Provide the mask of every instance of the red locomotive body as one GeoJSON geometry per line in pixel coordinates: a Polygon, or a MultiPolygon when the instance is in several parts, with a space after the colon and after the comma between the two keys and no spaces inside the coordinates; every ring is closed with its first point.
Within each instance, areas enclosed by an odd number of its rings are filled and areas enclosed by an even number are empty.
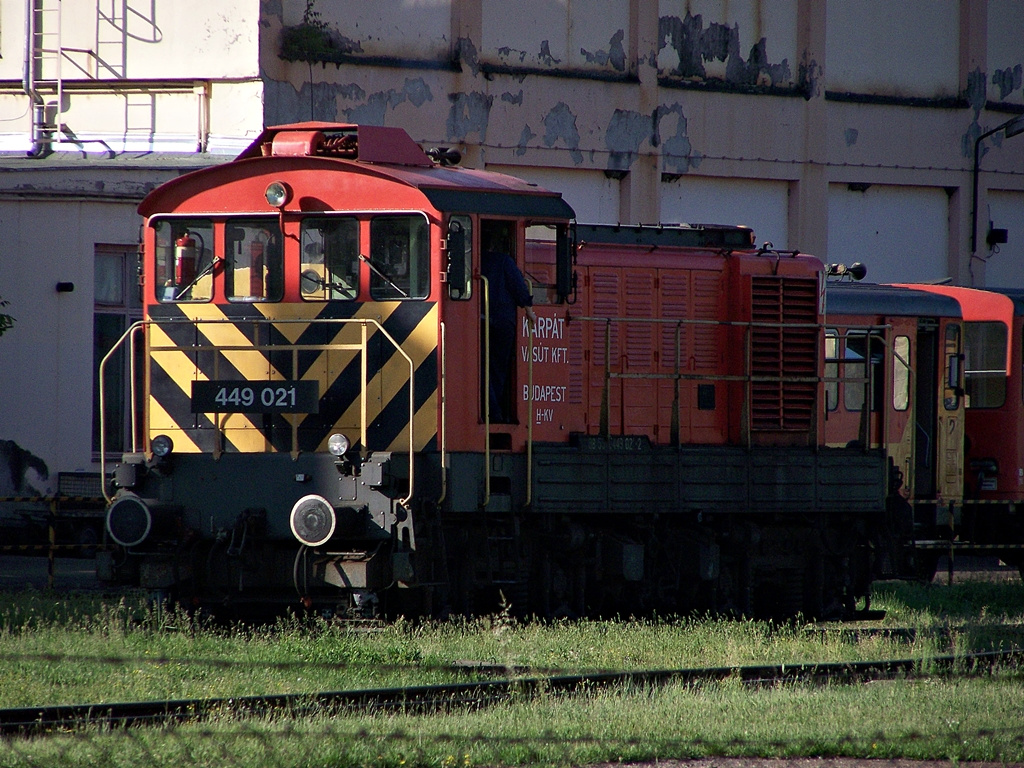
{"type": "Polygon", "coordinates": [[[302,603],[354,614],[488,610],[504,597],[519,613],[570,614],[706,609],[774,615],[847,613],[869,594],[873,568],[869,532],[884,513],[888,474],[882,449],[823,445],[821,323],[823,266],[810,255],[756,249],[746,228],[706,226],[626,227],[575,225],[572,210],[558,195],[506,176],[454,167],[450,149],[425,153],[401,131],[366,126],[305,124],[269,129],[235,162],[182,177],[156,190],[143,203],[145,320],[124,336],[144,365],[137,389],[137,444],[114,470],[106,527],[120,554],[105,561],[106,575],[198,603],[221,605],[302,603]],[[508,386],[489,403],[492,292],[480,259],[492,235],[502,239],[530,286],[537,324],[519,314],[508,386]]]}

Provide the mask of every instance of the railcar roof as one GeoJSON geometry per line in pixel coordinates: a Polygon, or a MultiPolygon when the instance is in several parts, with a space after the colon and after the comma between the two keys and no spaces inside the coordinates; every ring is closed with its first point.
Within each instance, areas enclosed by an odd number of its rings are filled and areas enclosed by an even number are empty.
{"type": "Polygon", "coordinates": [[[964,320],[970,322],[1001,322],[1007,327],[1006,370],[1008,374],[1011,369],[1011,357],[1015,342],[1013,317],[1016,311],[1021,314],[1016,300],[1009,295],[989,289],[977,289],[959,286],[941,285],[912,285],[910,287],[953,298],[959,303],[964,320]]]}
{"type": "Polygon", "coordinates": [[[1024,289],[1018,288],[1007,288],[991,287],[984,290],[1006,296],[1013,302],[1015,316],[1024,316],[1024,289]]]}
{"type": "Polygon", "coordinates": [[[834,282],[826,286],[826,314],[940,317],[951,317],[960,318],[962,314],[961,305],[953,298],[905,286],[862,283],[834,282]]]}

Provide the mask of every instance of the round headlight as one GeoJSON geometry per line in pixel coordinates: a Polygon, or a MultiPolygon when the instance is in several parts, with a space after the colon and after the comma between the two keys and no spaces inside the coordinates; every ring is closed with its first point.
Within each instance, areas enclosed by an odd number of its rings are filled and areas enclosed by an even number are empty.
{"type": "Polygon", "coordinates": [[[269,205],[275,208],[281,208],[291,200],[292,192],[289,186],[285,182],[276,181],[267,186],[265,193],[265,197],[269,205]]]}
{"type": "Polygon", "coordinates": [[[151,442],[151,449],[155,456],[162,458],[165,457],[171,453],[173,449],[173,441],[169,436],[161,434],[153,438],[151,442]]]}
{"type": "Polygon", "coordinates": [[[350,449],[350,440],[343,434],[337,433],[330,436],[328,442],[328,449],[331,454],[337,457],[343,456],[350,449]]]}

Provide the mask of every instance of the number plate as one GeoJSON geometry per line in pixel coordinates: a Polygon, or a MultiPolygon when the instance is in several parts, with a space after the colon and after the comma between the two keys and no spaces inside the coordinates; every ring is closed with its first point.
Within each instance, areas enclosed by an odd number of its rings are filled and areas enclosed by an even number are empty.
{"type": "Polygon", "coordinates": [[[198,413],[229,412],[252,413],[317,413],[319,404],[319,384],[313,381],[198,381],[192,383],[191,412],[198,413]]]}

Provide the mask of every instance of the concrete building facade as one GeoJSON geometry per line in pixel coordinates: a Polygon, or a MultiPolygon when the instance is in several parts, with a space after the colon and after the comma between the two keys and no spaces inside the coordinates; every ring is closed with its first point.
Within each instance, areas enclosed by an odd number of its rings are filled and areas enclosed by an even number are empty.
{"type": "Polygon", "coordinates": [[[872,281],[949,281],[963,285],[1024,286],[1024,142],[1013,129],[1024,126],[1024,4],[1016,0],[630,0],[379,0],[373,4],[348,0],[0,0],[0,291],[17,323],[0,341],[0,493],[53,491],[60,471],[96,469],[94,366],[107,343],[138,314],[131,288],[140,221],[134,208],[148,189],[180,172],[226,160],[256,137],[263,126],[314,119],[398,126],[422,144],[457,147],[468,165],[509,173],[562,192],[582,222],[745,223],[777,248],[812,252],[827,262],[864,262],[872,281]]]}

